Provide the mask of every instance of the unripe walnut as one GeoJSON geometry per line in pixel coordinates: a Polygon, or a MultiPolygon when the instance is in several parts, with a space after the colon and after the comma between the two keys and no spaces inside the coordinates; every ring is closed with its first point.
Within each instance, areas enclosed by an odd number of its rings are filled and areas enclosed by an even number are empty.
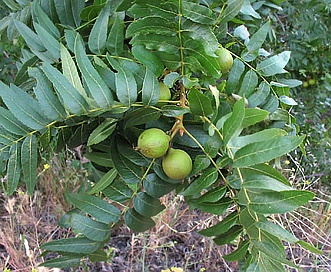
{"type": "Polygon", "coordinates": [[[160,129],[156,128],[151,128],[146,130],[141,133],[138,139],[137,148],[143,155],[149,158],[157,158],[161,157],[165,155],[169,147],[169,137],[165,132],[160,129]]]}
{"type": "Polygon", "coordinates": [[[191,173],[192,169],[192,161],[189,155],[184,150],[171,148],[163,159],[162,164],[163,170],[168,177],[174,179],[181,180],[185,178],[191,173]]]}

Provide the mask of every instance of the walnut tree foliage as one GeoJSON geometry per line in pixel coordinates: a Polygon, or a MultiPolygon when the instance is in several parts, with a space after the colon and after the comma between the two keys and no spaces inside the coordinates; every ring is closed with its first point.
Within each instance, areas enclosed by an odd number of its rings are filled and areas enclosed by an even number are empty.
{"type": "Polygon", "coordinates": [[[299,135],[295,120],[289,110],[297,104],[290,96],[290,88],[297,86],[298,81],[289,78],[285,67],[291,57],[289,51],[275,53],[262,46],[272,30],[271,22],[258,24],[265,11],[277,10],[282,1],[208,0],[195,1],[177,0],[125,0],[65,1],[46,0],[24,1],[4,0],[11,12],[0,21],[0,31],[10,39],[19,38],[24,40],[22,59],[14,84],[7,85],[0,81],[0,145],[1,169],[7,194],[13,194],[20,183],[24,183],[28,193],[32,194],[36,186],[38,164],[42,153],[54,153],[65,147],[86,146],[86,157],[94,164],[95,182],[89,191],[68,194],[68,199],[76,208],[63,216],[60,223],[75,230],[76,237],[52,241],[42,245],[43,252],[58,252],[60,257],[44,262],[44,266],[65,268],[78,265],[84,257],[97,262],[108,258],[101,248],[108,242],[111,230],[122,219],[132,231],[143,232],[155,226],[153,218],[166,208],[158,199],[171,192],[182,195],[191,208],[219,216],[219,223],[201,231],[201,235],[212,237],[217,245],[233,243],[237,249],[222,258],[228,261],[239,261],[244,271],[285,271],[285,266],[298,267],[286,258],[283,242],[296,243],[314,252],[319,252],[274,222],[273,215],[293,211],[313,198],[313,192],[294,189],[288,180],[274,167],[275,161],[303,144],[304,136],[299,135]],[[193,170],[185,180],[171,180],[163,173],[160,159],[149,159],[141,155],[135,148],[139,134],[144,130],[152,127],[160,128],[171,135],[171,145],[189,153],[193,161],[193,170]],[[233,52],[234,65],[228,74],[221,74],[216,50],[223,46],[233,52]],[[160,92],[159,81],[171,88],[172,99],[158,104],[160,92]],[[232,37],[230,42],[223,44],[228,35],[232,37]]]}

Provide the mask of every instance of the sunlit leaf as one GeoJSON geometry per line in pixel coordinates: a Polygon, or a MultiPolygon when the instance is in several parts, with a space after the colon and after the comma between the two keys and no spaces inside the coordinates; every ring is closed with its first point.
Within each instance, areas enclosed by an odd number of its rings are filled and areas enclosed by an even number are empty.
{"type": "Polygon", "coordinates": [[[92,189],[87,193],[91,194],[95,194],[102,191],[106,188],[113,182],[117,175],[117,171],[114,168],[110,170],[92,187],[92,189]]]}
{"type": "Polygon", "coordinates": [[[273,159],[281,156],[293,150],[303,141],[304,137],[300,136],[281,136],[281,137],[270,139],[272,140],[265,140],[265,141],[248,144],[237,151],[234,158],[234,162],[233,167],[245,167],[250,166],[256,164],[267,162],[273,159]]]}

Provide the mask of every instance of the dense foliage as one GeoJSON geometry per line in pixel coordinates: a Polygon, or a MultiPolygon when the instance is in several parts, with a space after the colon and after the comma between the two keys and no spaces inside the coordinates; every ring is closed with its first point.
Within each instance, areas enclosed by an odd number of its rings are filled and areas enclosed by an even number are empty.
{"type": "Polygon", "coordinates": [[[287,49],[291,48],[292,54],[289,62],[287,68],[294,77],[303,81],[303,86],[293,89],[293,94],[299,105],[293,109],[301,129],[307,135],[307,139],[310,144],[306,146],[307,156],[298,156],[297,160],[301,161],[302,168],[305,169],[306,179],[309,181],[321,180],[327,186],[331,185],[329,180],[331,175],[330,164],[331,153],[330,149],[331,135],[330,129],[331,111],[331,64],[330,60],[331,52],[331,48],[330,44],[331,38],[330,28],[331,22],[331,1],[327,0],[306,0],[302,1],[286,1],[283,6],[283,11],[279,12],[277,31],[281,38],[277,43],[278,46],[287,49]]]}
{"type": "Polygon", "coordinates": [[[18,38],[24,40],[21,63],[13,85],[0,82],[0,95],[3,101],[0,111],[1,172],[6,179],[5,192],[11,195],[22,182],[30,194],[35,190],[40,154],[57,152],[66,146],[73,147],[83,145],[87,148],[85,156],[92,162],[94,174],[93,186],[87,191],[69,194],[68,199],[76,208],[63,216],[60,225],[76,230],[77,237],[52,241],[41,246],[45,252],[58,252],[60,257],[45,262],[43,266],[66,267],[78,265],[85,256],[94,261],[106,259],[102,248],[109,238],[111,228],[115,227],[122,218],[133,231],[146,231],[155,225],[153,218],[166,208],[159,199],[173,190],[183,196],[190,207],[223,217],[218,224],[201,231],[202,235],[213,237],[216,245],[234,243],[238,248],[223,258],[229,261],[240,261],[242,271],[285,271],[284,265],[298,267],[287,260],[282,241],[296,243],[315,252],[320,252],[273,222],[273,215],[289,212],[303,205],[314,197],[312,192],[297,189],[273,166],[280,157],[302,145],[304,140],[289,109],[298,104],[290,95],[290,89],[301,85],[298,80],[291,79],[285,68],[291,58],[291,51],[273,52],[265,41],[273,33],[272,22],[261,19],[280,9],[281,1],[208,0],[202,1],[169,0],[157,1],[129,0],[62,1],[45,0],[16,2],[7,0],[11,13],[0,21],[2,33],[9,39],[18,38]],[[139,134],[152,126],[168,133],[171,147],[185,151],[193,161],[193,168],[187,179],[170,179],[162,169],[162,158],[149,158],[142,155],[136,147],[139,134]],[[224,47],[231,51],[234,61],[231,69],[223,69],[217,52],[224,47]],[[171,99],[160,102],[160,81],[171,89],[171,99]]]}

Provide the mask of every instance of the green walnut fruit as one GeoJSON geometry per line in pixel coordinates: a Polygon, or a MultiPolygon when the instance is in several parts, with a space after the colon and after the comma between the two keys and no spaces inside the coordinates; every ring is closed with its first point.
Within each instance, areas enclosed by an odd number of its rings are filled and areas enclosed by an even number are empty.
{"type": "MultiPolygon", "coordinates": [[[[160,93],[159,100],[170,100],[171,98],[171,92],[169,88],[162,82],[159,82],[160,89],[160,93]]],[[[164,105],[168,103],[164,102],[159,102],[158,101],[157,106],[159,106],[159,107],[164,105]]]]}
{"type": "Polygon", "coordinates": [[[309,79],[308,84],[311,85],[315,85],[316,84],[316,80],[312,78],[313,79],[309,79]]]}
{"type": "Polygon", "coordinates": [[[145,156],[149,158],[157,158],[161,157],[165,155],[169,147],[169,137],[165,132],[160,129],[156,128],[151,128],[142,132],[139,136],[137,145],[137,149],[145,156]]]}
{"type": "Polygon", "coordinates": [[[309,86],[309,83],[306,81],[303,82],[303,87],[306,88],[309,86]]]}
{"type": "Polygon", "coordinates": [[[233,58],[231,54],[227,49],[222,47],[223,48],[219,48],[216,52],[218,59],[217,59],[220,66],[221,71],[223,74],[227,74],[230,70],[232,68],[233,62],[233,58]]]}
{"type": "Polygon", "coordinates": [[[168,177],[174,179],[181,180],[185,178],[189,175],[192,170],[192,161],[189,155],[184,151],[180,149],[177,149],[171,148],[163,159],[162,162],[162,166],[163,170],[168,177]]]}

